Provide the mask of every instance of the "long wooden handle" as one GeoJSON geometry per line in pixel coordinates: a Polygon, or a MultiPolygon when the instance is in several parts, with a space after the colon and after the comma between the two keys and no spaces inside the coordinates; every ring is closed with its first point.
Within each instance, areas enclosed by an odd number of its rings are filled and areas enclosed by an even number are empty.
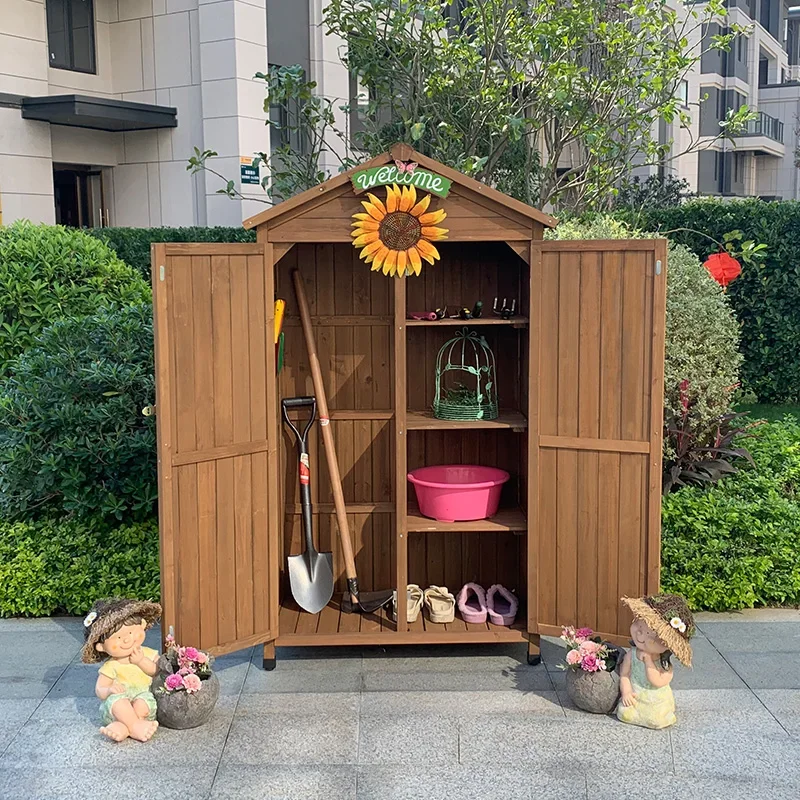
{"type": "MultiPolygon", "coordinates": [[[[357,576],[338,463],[330,425],[328,405],[311,322],[308,304],[299,270],[295,269],[292,274],[307,349],[318,410],[320,423],[334,499],[336,515],[345,563],[345,571],[348,582],[355,580],[357,576]]],[[[354,604],[358,599],[353,593],[352,598],[354,604]]]]}

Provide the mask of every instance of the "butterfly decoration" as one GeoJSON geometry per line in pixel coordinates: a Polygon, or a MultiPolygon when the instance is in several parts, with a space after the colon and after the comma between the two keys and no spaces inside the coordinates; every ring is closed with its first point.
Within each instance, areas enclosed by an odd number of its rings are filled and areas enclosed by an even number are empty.
{"type": "Polygon", "coordinates": [[[395,159],[394,162],[397,169],[400,174],[406,173],[413,174],[415,170],[419,165],[415,162],[405,162],[395,159]]]}

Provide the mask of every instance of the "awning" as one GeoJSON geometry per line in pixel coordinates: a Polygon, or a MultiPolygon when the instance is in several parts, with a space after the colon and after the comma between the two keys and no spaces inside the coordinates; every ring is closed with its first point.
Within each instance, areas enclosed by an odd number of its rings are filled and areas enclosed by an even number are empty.
{"type": "Polygon", "coordinates": [[[26,119],[45,121],[53,124],[107,131],[128,131],[177,127],[177,108],[160,106],[113,99],[79,95],[57,95],[41,97],[23,97],[21,103],[22,117],[26,119]]]}

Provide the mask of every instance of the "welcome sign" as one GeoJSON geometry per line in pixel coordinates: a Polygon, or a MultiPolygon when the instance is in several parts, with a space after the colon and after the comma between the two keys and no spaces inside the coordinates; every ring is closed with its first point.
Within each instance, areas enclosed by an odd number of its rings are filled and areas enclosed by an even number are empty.
{"type": "Polygon", "coordinates": [[[375,167],[354,173],[351,177],[352,186],[358,191],[368,190],[378,186],[395,184],[399,186],[412,185],[417,189],[428,192],[443,198],[447,197],[451,186],[451,181],[445,177],[421,168],[412,162],[406,163],[396,161],[395,164],[375,167]]]}

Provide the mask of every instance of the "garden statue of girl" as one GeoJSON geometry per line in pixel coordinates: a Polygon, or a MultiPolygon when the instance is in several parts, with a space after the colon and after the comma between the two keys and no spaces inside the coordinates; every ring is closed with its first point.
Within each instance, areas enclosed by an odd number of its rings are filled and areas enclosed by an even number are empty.
{"type": "Polygon", "coordinates": [[[654,729],[669,727],[676,722],[674,697],[670,684],[674,675],[670,658],[673,653],[686,667],[691,667],[692,652],[689,641],[695,632],[694,620],[684,598],[671,594],[660,594],[638,599],[623,597],[621,601],[628,606],[635,617],[631,627],[632,647],[623,659],[620,675],[621,698],[616,709],[617,718],[624,722],[654,729]]]}
{"type": "Polygon", "coordinates": [[[129,737],[141,741],[148,741],[157,730],[155,698],[150,690],[152,678],[157,672],[158,651],[143,646],[145,631],[161,617],[161,606],[155,603],[116,598],[98,600],[84,619],[84,645],[81,656],[84,663],[102,663],[95,687],[95,694],[102,701],[101,714],[103,725],[99,731],[112,740],[119,742],[129,737]]]}

